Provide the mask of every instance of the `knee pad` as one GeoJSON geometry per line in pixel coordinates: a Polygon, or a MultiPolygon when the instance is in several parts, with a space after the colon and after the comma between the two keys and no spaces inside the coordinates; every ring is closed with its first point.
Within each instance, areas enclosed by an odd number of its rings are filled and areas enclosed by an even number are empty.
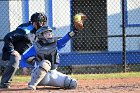
{"type": "Polygon", "coordinates": [[[50,61],[46,60],[42,60],[40,64],[39,62],[39,67],[43,68],[47,73],[51,68],[51,64],[50,61]]]}
{"type": "Polygon", "coordinates": [[[64,88],[67,89],[75,89],[77,86],[77,80],[70,77],[66,77],[66,78],[64,82],[64,88]]]}

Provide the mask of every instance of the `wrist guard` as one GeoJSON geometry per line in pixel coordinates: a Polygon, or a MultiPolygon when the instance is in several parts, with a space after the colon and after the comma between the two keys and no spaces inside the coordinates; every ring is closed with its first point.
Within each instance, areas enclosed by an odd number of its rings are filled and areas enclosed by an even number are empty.
{"type": "Polygon", "coordinates": [[[78,31],[75,27],[74,31],[69,32],[69,36],[71,37],[75,36],[78,32],[78,31]]]}

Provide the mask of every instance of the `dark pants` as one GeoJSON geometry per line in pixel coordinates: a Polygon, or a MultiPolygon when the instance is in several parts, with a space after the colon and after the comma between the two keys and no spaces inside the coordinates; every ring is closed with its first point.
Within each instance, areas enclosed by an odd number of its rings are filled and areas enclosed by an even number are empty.
{"type": "Polygon", "coordinates": [[[1,84],[5,85],[4,84],[8,85],[7,84],[9,85],[12,80],[12,79],[16,72],[19,66],[20,59],[19,56],[11,55],[10,56],[10,61],[9,59],[10,62],[8,66],[6,68],[3,74],[2,73],[1,84]]]}

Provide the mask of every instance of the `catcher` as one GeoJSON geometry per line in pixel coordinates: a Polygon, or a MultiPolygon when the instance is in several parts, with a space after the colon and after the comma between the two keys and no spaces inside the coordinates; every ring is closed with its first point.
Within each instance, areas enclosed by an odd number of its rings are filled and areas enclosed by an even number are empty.
{"type": "Polygon", "coordinates": [[[82,14],[77,15],[81,17],[80,21],[78,18],[78,22],[76,18],[74,18],[74,23],[75,27],[74,31],[69,32],[62,38],[58,40],[58,39],[53,36],[52,31],[48,26],[44,26],[38,29],[36,33],[37,41],[27,50],[23,53],[21,61],[21,67],[23,68],[23,72],[26,73],[27,69],[27,62],[25,61],[35,62],[35,67],[32,71],[31,76],[31,80],[28,84],[28,89],[35,90],[36,90],[36,86],[40,86],[38,85],[45,86],[53,86],[62,88],[67,89],[75,89],[77,86],[77,80],[65,74],[61,73],[57,71],[57,67],[59,63],[59,56],[58,52],[59,52],[61,48],[63,48],[68,41],[73,37],[76,35],[79,30],[83,29],[83,21],[86,17],[86,16],[82,14]]]}

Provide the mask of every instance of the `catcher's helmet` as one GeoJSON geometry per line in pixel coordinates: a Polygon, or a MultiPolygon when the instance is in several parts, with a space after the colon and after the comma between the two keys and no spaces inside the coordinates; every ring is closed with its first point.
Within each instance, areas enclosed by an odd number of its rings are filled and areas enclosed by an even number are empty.
{"type": "Polygon", "coordinates": [[[49,31],[52,32],[52,29],[49,27],[45,25],[43,26],[36,31],[36,36],[38,39],[39,40],[44,42],[45,43],[50,43],[54,42],[54,37],[47,39],[45,39],[44,35],[43,37],[43,32],[49,31]]]}
{"type": "Polygon", "coordinates": [[[42,35],[42,33],[48,31],[52,32],[52,29],[49,27],[45,25],[46,26],[43,26],[36,31],[36,36],[39,38],[40,35],[42,35]]]}

